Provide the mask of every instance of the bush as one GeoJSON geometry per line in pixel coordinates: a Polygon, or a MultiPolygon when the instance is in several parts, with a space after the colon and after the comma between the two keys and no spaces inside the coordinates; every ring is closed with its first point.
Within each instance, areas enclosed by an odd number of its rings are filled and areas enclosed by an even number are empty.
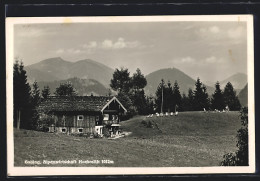
{"type": "Polygon", "coordinates": [[[242,127],[236,132],[238,132],[237,136],[236,136],[238,140],[236,145],[238,148],[238,150],[234,153],[230,153],[226,154],[223,156],[224,160],[221,163],[222,166],[248,166],[248,109],[249,108],[245,107],[241,109],[240,114],[241,121],[242,127]]]}
{"type": "Polygon", "coordinates": [[[141,123],[144,127],[149,128],[153,128],[153,124],[149,119],[148,121],[142,120],[141,123]]]}
{"type": "Polygon", "coordinates": [[[110,137],[110,133],[107,127],[104,127],[103,132],[104,137],[110,137]]]}

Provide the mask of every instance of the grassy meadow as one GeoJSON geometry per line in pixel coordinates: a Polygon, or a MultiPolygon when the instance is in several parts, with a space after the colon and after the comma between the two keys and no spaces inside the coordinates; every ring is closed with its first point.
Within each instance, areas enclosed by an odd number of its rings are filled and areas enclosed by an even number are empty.
{"type": "Polygon", "coordinates": [[[61,134],[46,133],[26,130],[14,130],[14,166],[80,166],[84,167],[88,166],[109,167],[173,167],[206,166],[218,166],[223,159],[223,155],[227,153],[236,151],[236,137],[237,131],[241,126],[238,112],[220,113],[186,112],[180,112],[178,116],[145,118],[145,116],[137,116],[127,121],[121,122],[123,132],[133,132],[129,136],[113,140],[104,138],[93,139],[82,137],[78,137],[61,134]],[[109,160],[108,162],[102,163],[94,163],[56,164],[51,165],[41,164],[25,164],[25,160],[33,160],[42,162],[44,160],[109,160]],[[152,126],[149,128],[142,123],[146,122],[150,122],[152,126]]]}

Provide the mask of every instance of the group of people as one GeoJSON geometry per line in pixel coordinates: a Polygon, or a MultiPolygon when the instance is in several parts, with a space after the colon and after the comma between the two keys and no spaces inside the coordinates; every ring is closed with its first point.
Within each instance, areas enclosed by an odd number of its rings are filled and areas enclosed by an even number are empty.
{"type": "MultiPolygon", "coordinates": [[[[175,113],[171,112],[171,113],[166,112],[165,114],[163,113],[155,113],[156,118],[157,117],[161,117],[174,116],[172,115],[178,116],[178,111],[175,111],[175,113]]],[[[145,117],[150,118],[154,116],[154,114],[149,114],[149,115],[145,117]]]]}
{"type": "MultiPolygon", "coordinates": [[[[226,108],[221,111],[217,109],[214,109],[214,112],[220,112],[218,113],[225,112],[229,112],[230,111],[228,105],[225,107],[226,108]]],[[[204,107],[203,110],[204,114],[205,113],[210,111],[207,111],[204,107]]]]}

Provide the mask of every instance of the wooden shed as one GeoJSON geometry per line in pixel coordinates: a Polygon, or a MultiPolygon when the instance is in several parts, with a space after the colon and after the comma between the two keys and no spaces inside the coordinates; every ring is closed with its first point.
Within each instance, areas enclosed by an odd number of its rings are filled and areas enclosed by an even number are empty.
{"type": "Polygon", "coordinates": [[[111,135],[118,133],[119,126],[121,116],[127,112],[125,108],[116,97],[94,96],[51,96],[46,99],[39,104],[38,111],[40,112],[41,118],[47,117],[48,130],[49,132],[68,133],[68,134],[75,133],[80,133],[84,134],[89,133],[96,133],[102,135],[104,131],[104,128],[106,128],[110,131],[111,135]]]}

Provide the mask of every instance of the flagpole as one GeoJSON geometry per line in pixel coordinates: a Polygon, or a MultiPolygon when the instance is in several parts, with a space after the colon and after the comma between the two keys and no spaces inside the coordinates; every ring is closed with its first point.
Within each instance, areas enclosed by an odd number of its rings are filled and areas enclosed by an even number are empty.
{"type": "Polygon", "coordinates": [[[162,85],[162,95],[161,108],[161,113],[163,113],[163,83],[162,85]]]}

